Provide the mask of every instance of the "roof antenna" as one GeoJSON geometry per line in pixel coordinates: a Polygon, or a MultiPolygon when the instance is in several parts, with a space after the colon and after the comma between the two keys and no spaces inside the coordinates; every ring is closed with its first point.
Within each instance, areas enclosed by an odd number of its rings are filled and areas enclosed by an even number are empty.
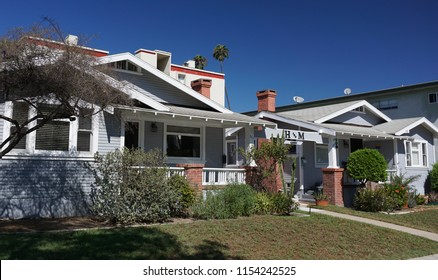
{"type": "Polygon", "coordinates": [[[293,99],[296,103],[302,103],[304,100],[304,98],[299,96],[294,96],[293,99]]]}
{"type": "Polygon", "coordinates": [[[351,89],[349,88],[345,88],[344,90],[344,94],[347,95],[351,94],[351,89]]]}

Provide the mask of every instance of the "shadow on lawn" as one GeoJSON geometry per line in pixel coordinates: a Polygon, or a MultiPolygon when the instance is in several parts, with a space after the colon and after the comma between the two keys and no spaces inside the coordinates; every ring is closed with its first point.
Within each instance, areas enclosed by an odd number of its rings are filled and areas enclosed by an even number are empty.
{"type": "Polygon", "coordinates": [[[126,259],[238,259],[239,257],[229,256],[226,252],[227,246],[215,241],[205,240],[200,244],[195,245],[191,249],[185,246],[180,243],[175,236],[164,232],[154,228],[127,228],[123,229],[87,231],[65,233],[27,234],[1,235],[0,240],[0,259],[7,259],[117,259],[121,260],[126,259]]]}

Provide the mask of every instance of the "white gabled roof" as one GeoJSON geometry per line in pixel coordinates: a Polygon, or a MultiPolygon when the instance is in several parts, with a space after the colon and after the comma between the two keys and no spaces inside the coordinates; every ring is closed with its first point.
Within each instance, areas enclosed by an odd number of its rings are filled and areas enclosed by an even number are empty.
{"type": "Polygon", "coordinates": [[[384,120],[388,122],[392,120],[390,118],[384,114],[379,110],[366,101],[365,100],[361,100],[361,101],[352,102],[352,104],[348,104],[342,103],[336,105],[340,106],[344,105],[343,108],[342,108],[316,120],[315,119],[315,123],[323,123],[329,120],[341,115],[358,108],[363,106],[373,113],[374,115],[378,116],[384,120]]]}
{"type": "Polygon", "coordinates": [[[401,135],[407,133],[409,133],[410,130],[420,125],[422,125],[425,127],[434,134],[437,135],[438,135],[438,128],[432,123],[427,119],[425,117],[421,117],[421,118],[415,121],[403,128],[395,132],[395,135],[401,135]]]}
{"type": "Polygon", "coordinates": [[[103,64],[125,60],[127,60],[133,63],[164,81],[168,83],[177,88],[188,95],[198,100],[212,108],[222,113],[233,114],[233,112],[227,109],[219,104],[204,96],[195,91],[157,69],[152,66],[139,58],[135,56],[130,53],[120,53],[99,58],[99,63],[103,64]]]}

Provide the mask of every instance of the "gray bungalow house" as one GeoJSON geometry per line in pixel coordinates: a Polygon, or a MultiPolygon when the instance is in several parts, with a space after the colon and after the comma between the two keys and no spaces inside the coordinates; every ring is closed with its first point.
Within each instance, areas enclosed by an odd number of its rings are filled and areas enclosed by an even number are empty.
{"type": "MultiPolygon", "coordinates": [[[[151,64],[149,56],[147,60],[129,53],[111,55],[103,55],[98,63],[112,65],[117,73],[117,82],[124,85],[121,90],[135,100],[135,106],[116,106],[96,115],[91,119],[57,120],[29,134],[15,149],[0,160],[0,218],[43,217],[57,217],[87,214],[87,203],[93,178],[89,165],[93,163],[96,151],[103,154],[125,147],[147,150],[157,148],[163,151],[173,172],[184,173],[193,185],[201,189],[206,186],[214,184],[225,184],[231,180],[244,182],[244,170],[237,168],[226,168],[225,157],[227,145],[224,137],[226,128],[243,127],[249,140],[241,145],[249,146],[255,126],[275,128],[275,124],[265,120],[235,113],[209,98],[209,90],[212,85],[211,72],[189,69],[191,75],[198,75],[199,79],[192,81],[190,88],[161,69],[171,69],[170,57],[162,61],[162,56],[154,56],[161,61],[151,64]]],[[[11,102],[0,99],[0,115],[15,116],[33,114],[29,107],[18,102],[11,102]]],[[[5,140],[9,136],[10,124],[0,119],[0,138],[5,140]]],[[[180,66],[179,71],[189,71],[185,68],[180,66]]],[[[219,75],[215,75],[216,79],[224,79],[219,75]]]]}
{"type": "MultiPolygon", "coordinates": [[[[306,107],[304,102],[295,107],[291,106],[275,108],[275,100],[276,92],[272,90],[266,90],[256,93],[259,100],[258,111],[246,113],[261,119],[274,122],[278,125],[278,129],[272,129],[268,128],[255,133],[255,141],[259,138],[269,138],[284,133],[286,140],[294,145],[289,156],[296,159],[295,188],[301,196],[309,190],[314,190],[323,185],[325,173],[333,172],[338,175],[342,188],[338,193],[332,195],[332,203],[339,205],[350,205],[357,183],[347,173],[344,169],[350,153],[361,148],[371,148],[379,150],[386,159],[388,178],[394,174],[409,176],[420,175],[419,179],[415,182],[415,189],[420,193],[425,193],[425,182],[432,165],[436,162],[434,140],[438,135],[438,129],[434,124],[424,117],[418,117],[399,119],[392,119],[365,100],[357,100],[311,106],[306,107]]],[[[235,128],[227,131],[226,142],[237,138],[242,145],[244,137],[243,132],[235,128]]],[[[291,167],[286,165],[284,169],[285,173],[290,174],[291,167]]],[[[288,183],[292,182],[291,176],[286,176],[288,183]]]]}

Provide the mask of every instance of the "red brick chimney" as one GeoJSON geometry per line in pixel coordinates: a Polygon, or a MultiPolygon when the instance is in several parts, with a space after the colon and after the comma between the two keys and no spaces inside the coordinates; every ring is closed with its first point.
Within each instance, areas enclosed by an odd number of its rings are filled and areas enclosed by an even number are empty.
{"type": "Polygon", "coordinates": [[[265,89],[267,90],[257,91],[256,95],[258,99],[258,112],[265,111],[271,112],[275,112],[275,105],[276,95],[277,95],[275,90],[265,89]]]}
{"type": "Polygon", "coordinates": [[[191,84],[192,89],[198,92],[208,98],[210,98],[210,90],[212,83],[212,81],[208,79],[197,79],[199,80],[192,81],[191,84]]]}

